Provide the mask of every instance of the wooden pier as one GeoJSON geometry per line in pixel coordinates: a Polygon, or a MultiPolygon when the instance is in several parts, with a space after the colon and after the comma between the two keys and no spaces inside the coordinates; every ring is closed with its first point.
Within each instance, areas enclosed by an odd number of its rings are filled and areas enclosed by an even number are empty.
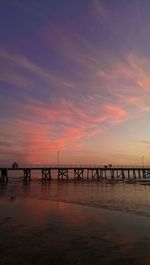
{"type": "Polygon", "coordinates": [[[75,181],[85,181],[83,180],[89,181],[87,180],[99,181],[108,179],[113,180],[131,180],[146,179],[150,178],[150,167],[126,166],[70,166],[32,166],[24,166],[15,168],[9,167],[0,167],[0,181],[1,183],[8,182],[9,178],[9,172],[20,172],[20,176],[22,176],[24,181],[29,182],[31,181],[32,177],[32,173],[33,171],[37,171],[41,172],[41,180],[44,181],[51,181],[55,175],[56,177],[57,175],[57,180],[60,181],[65,180],[67,181],[72,179],[75,181]]]}

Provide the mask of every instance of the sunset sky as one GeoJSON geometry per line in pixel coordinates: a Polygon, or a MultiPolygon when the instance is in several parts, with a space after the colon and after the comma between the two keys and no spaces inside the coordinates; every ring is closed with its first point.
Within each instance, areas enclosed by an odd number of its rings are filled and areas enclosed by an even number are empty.
{"type": "Polygon", "coordinates": [[[14,161],[25,164],[56,164],[59,151],[60,164],[78,164],[82,165],[107,164],[125,165],[140,164],[150,164],[150,1],[146,0],[32,0],[2,0],[0,4],[0,164],[10,164],[14,161]]]}

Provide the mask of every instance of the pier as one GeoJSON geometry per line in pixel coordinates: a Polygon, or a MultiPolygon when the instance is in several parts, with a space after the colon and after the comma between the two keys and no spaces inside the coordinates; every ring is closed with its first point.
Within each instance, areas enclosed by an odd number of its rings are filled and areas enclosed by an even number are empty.
{"type": "Polygon", "coordinates": [[[23,181],[30,182],[32,179],[32,174],[35,170],[36,171],[40,172],[42,182],[43,181],[50,181],[54,179],[56,179],[59,181],[67,180],[66,181],[73,179],[75,181],[91,181],[89,180],[95,181],[108,180],[106,179],[113,180],[123,180],[121,181],[129,180],[146,179],[150,178],[150,166],[146,167],[134,166],[22,166],[17,168],[9,167],[0,167],[0,181],[1,183],[8,182],[9,178],[9,172],[20,172],[20,176],[22,176],[23,181]]]}

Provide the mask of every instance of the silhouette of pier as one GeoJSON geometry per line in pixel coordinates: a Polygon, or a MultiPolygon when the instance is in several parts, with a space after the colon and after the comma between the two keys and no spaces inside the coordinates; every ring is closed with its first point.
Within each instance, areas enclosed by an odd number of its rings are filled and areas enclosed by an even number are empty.
{"type": "Polygon", "coordinates": [[[44,181],[50,181],[57,178],[58,181],[67,180],[82,181],[87,180],[85,181],[91,180],[95,181],[108,180],[106,179],[113,180],[131,180],[146,179],[150,178],[150,166],[146,167],[134,166],[21,166],[19,167],[0,167],[0,182],[5,183],[3,182],[8,182],[9,178],[9,172],[20,172],[21,175],[23,180],[29,182],[32,180],[32,173],[33,171],[37,171],[41,172],[41,180],[44,181]]]}

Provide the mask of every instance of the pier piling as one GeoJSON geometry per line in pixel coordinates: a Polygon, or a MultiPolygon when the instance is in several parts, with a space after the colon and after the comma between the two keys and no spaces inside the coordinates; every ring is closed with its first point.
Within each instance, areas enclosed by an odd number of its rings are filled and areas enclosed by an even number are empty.
{"type": "Polygon", "coordinates": [[[107,167],[109,166],[46,166],[48,167],[40,166],[31,166],[29,167],[21,167],[17,168],[7,167],[0,167],[0,183],[7,182],[9,177],[8,176],[8,172],[13,171],[13,173],[21,171],[23,171],[23,179],[26,183],[31,181],[31,172],[40,171],[41,173],[41,180],[44,181],[48,181],[52,180],[52,173],[54,173],[54,180],[56,175],[57,173],[57,180],[67,180],[72,178],[72,173],[74,173],[74,180],[77,181],[86,181],[90,180],[97,181],[110,179],[108,180],[123,180],[121,181],[133,179],[133,180],[139,181],[138,180],[146,179],[150,178],[150,166],[146,167],[126,166],[107,167]]]}
{"type": "Polygon", "coordinates": [[[83,180],[84,178],[84,169],[79,168],[81,169],[78,168],[76,169],[74,169],[74,180],[83,180]]]}
{"type": "Polygon", "coordinates": [[[42,181],[48,181],[52,179],[51,176],[51,169],[42,169],[42,181]]]}
{"type": "Polygon", "coordinates": [[[64,180],[64,179],[68,180],[68,169],[64,168],[58,168],[58,180],[64,180]]]}
{"type": "Polygon", "coordinates": [[[29,168],[25,168],[23,169],[24,175],[23,180],[26,181],[31,181],[31,169],[29,168]]]}
{"type": "Polygon", "coordinates": [[[0,170],[0,182],[4,183],[8,182],[8,172],[7,168],[4,168],[0,170]]]}

